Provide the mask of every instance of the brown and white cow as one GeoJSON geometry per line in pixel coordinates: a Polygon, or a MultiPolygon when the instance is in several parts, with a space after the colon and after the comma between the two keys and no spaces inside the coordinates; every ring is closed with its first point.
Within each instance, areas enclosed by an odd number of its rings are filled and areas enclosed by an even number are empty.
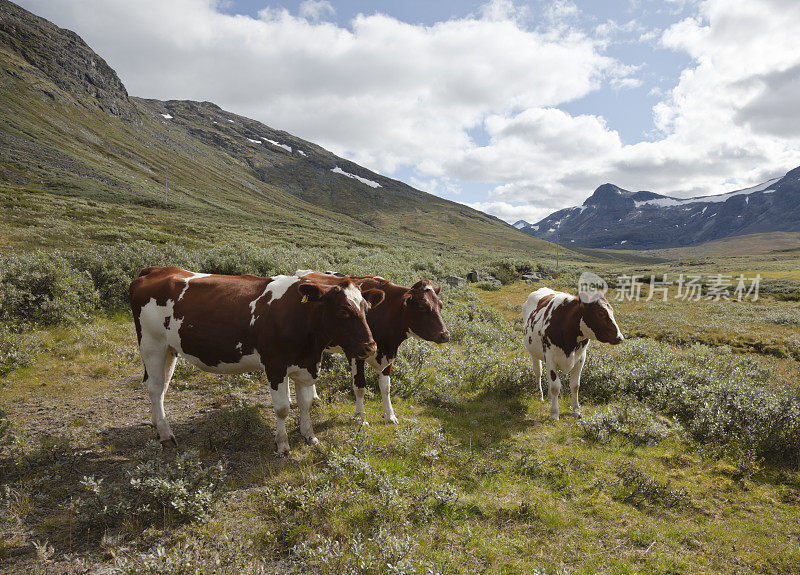
{"type": "Polygon", "coordinates": [[[365,361],[378,371],[378,379],[382,400],[384,422],[388,424],[398,423],[390,400],[391,366],[397,356],[400,345],[409,337],[415,336],[421,339],[438,343],[444,343],[450,340],[450,333],[444,324],[441,314],[442,302],[438,296],[442,286],[435,286],[428,280],[420,280],[410,287],[400,286],[378,276],[344,276],[330,272],[323,273],[309,270],[298,270],[295,274],[305,279],[328,284],[347,277],[364,291],[376,289],[385,292],[385,300],[378,306],[373,306],[367,313],[367,321],[377,345],[377,351],[365,359],[353,358],[343,350],[348,357],[354,382],[353,387],[356,399],[355,417],[366,421],[364,399],[366,383],[365,376],[365,361]]]}
{"type": "Polygon", "coordinates": [[[580,415],[578,396],[581,373],[585,362],[588,345],[591,339],[616,345],[622,342],[624,338],[615,320],[613,309],[602,293],[596,293],[593,298],[582,292],[579,297],[545,288],[540,288],[529,295],[523,307],[523,330],[524,344],[533,361],[535,379],[539,386],[540,396],[544,400],[541,384],[542,360],[545,365],[549,383],[550,419],[559,420],[559,397],[561,386],[557,370],[570,374],[571,408],[575,415],[580,415]]]}
{"type": "Polygon", "coordinates": [[[194,273],[174,267],[148,267],[130,285],[130,299],[142,359],[145,367],[144,382],[152,402],[152,420],[164,445],[177,445],[164,412],[164,398],[179,354],[199,369],[215,373],[241,373],[263,369],[269,382],[277,424],[275,439],[278,453],[283,455],[289,451],[285,422],[289,412],[288,395],[288,377],[292,377],[298,386],[301,434],[311,443],[317,443],[309,413],[314,385],[324,349],[338,345],[352,357],[363,358],[374,353],[377,348],[365,318],[368,300],[373,306],[379,304],[384,296],[380,290],[361,290],[345,278],[322,285],[293,276],[259,277],[251,275],[233,276],[194,273]]]}

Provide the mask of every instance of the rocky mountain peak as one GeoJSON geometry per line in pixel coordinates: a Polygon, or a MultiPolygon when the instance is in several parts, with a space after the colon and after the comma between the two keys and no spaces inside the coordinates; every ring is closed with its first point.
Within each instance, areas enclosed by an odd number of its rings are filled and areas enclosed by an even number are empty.
{"type": "MultiPolygon", "coordinates": [[[[141,120],[123,84],[113,69],[74,32],[61,28],[27,11],[7,0],[0,0],[0,49],[18,56],[48,79],[59,89],[78,98],[83,105],[96,106],[105,112],[138,124],[141,120]]],[[[57,94],[46,92],[52,98],[58,98],[57,94]]]]}

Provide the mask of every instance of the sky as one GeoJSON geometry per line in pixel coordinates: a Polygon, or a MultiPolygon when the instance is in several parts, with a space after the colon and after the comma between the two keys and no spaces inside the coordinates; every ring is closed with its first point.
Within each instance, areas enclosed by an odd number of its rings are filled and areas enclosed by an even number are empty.
{"type": "Polygon", "coordinates": [[[580,204],[602,183],[682,197],[721,193],[757,184],[800,165],[800,41],[797,36],[800,8],[798,0],[585,0],[435,0],[135,0],[17,0],[23,7],[81,35],[117,72],[131,95],[153,98],[206,100],[313,142],[377,172],[513,222],[521,218],[534,223],[557,209],[580,204]]]}

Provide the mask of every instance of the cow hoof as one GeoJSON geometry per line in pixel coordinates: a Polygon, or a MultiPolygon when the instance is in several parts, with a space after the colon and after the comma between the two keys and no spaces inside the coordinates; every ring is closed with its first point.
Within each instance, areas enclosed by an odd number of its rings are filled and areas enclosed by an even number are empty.
{"type": "Polygon", "coordinates": [[[392,415],[388,417],[384,416],[384,420],[385,424],[390,425],[394,425],[398,423],[398,418],[394,415],[392,415]]]}
{"type": "Polygon", "coordinates": [[[559,419],[559,414],[556,413],[556,414],[551,413],[549,417],[551,421],[558,421],[559,419]]]}
{"type": "Polygon", "coordinates": [[[319,444],[319,439],[315,436],[310,436],[312,437],[307,437],[306,440],[309,445],[315,446],[319,444]]]}
{"type": "Polygon", "coordinates": [[[177,448],[177,442],[174,436],[175,435],[173,435],[168,438],[161,441],[162,447],[168,449],[172,449],[177,448]]]}
{"type": "Polygon", "coordinates": [[[369,426],[369,422],[367,421],[367,417],[365,413],[357,413],[353,416],[353,420],[358,423],[359,423],[364,426],[369,426]]]}
{"type": "Polygon", "coordinates": [[[276,447],[275,454],[279,456],[279,457],[283,457],[287,456],[290,452],[288,441],[287,443],[280,444],[276,443],[276,447]]]}

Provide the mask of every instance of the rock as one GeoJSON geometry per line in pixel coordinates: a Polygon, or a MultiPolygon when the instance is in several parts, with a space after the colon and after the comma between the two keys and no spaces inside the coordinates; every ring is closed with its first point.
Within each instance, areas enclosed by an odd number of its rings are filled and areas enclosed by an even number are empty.
{"type": "Polygon", "coordinates": [[[445,283],[451,287],[455,287],[462,286],[467,284],[467,279],[458,276],[450,275],[445,277],[441,281],[445,283]]]}
{"type": "Polygon", "coordinates": [[[473,270],[467,274],[466,280],[471,283],[475,283],[481,280],[480,279],[480,278],[477,271],[473,270]]]}

